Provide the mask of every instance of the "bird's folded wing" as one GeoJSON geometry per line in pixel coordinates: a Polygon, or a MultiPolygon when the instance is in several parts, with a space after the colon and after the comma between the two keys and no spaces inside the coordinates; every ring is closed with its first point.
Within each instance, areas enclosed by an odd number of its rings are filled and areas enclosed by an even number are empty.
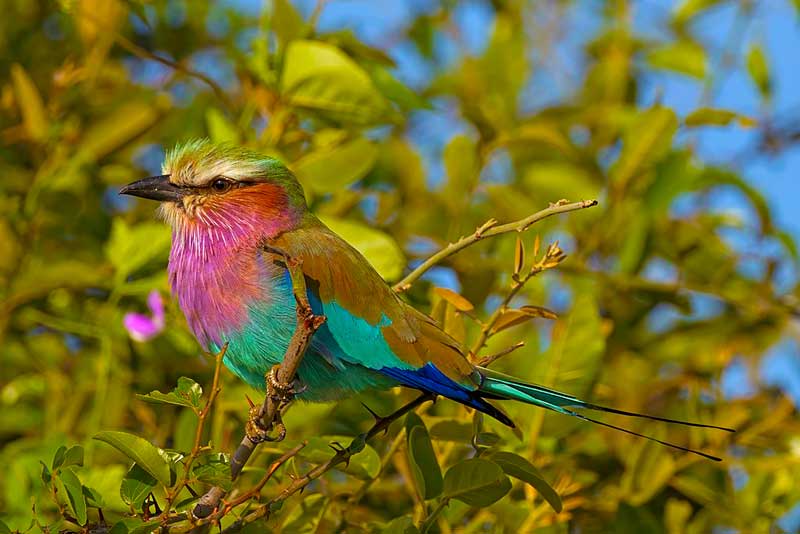
{"type": "Polygon", "coordinates": [[[300,261],[305,275],[312,307],[318,307],[327,318],[326,325],[348,361],[378,370],[391,369],[414,371],[431,364],[448,378],[471,389],[476,387],[474,367],[466,360],[457,342],[439,328],[433,320],[403,302],[360,253],[316,219],[301,227],[282,234],[269,243],[270,247],[281,250],[290,257],[300,261]]]}

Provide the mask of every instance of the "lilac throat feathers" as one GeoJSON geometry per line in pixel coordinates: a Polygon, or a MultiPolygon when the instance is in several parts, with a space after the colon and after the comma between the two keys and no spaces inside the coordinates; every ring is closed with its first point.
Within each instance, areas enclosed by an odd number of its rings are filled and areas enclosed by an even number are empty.
{"type": "Polygon", "coordinates": [[[173,240],[169,263],[169,282],[192,331],[202,345],[211,350],[210,344],[221,346],[229,333],[241,329],[247,321],[250,307],[253,302],[266,303],[270,298],[265,282],[271,277],[257,250],[262,241],[294,226],[296,218],[289,210],[270,209],[270,203],[260,203],[226,201],[215,205],[200,206],[195,210],[192,218],[167,216],[173,224],[173,240]]]}

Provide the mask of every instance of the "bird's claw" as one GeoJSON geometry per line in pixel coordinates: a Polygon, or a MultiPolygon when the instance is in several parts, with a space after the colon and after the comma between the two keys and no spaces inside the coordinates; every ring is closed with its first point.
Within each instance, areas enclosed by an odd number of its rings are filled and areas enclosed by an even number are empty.
{"type": "Polygon", "coordinates": [[[286,435],[286,428],[283,423],[279,412],[277,413],[273,422],[269,427],[265,426],[262,419],[261,407],[257,405],[250,405],[248,421],[245,426],[246,435],[251,442],[256,444],[268,441],[273,442],[278,442],[283,440],[286,435]],[[277,433],[274,435],[270,434],[274,429],[277,433]]]}
{"type": "Polygon", "coordinates": [[[266,375],[267,388],[269,393],[277,398],[283,404],[289,403],[296,395],[306,391],[306,386],[302,384],[296,377],[291,384],[285,384],[278,379],[278,371],[281,365],[274,365],[266,375]]]}

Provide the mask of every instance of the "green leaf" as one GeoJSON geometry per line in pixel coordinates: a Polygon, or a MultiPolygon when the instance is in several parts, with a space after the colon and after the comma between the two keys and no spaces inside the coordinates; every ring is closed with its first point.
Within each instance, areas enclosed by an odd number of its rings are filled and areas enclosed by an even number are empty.
{"type": "Polygon", "coordinates": [[[156,404],[169,404],[198,409],[202,408],[202,388],[198,383],[191,379],[186,377],[180,377],[176,388],[171,393],[164,393],[157,391],[153,391],[145,395],[137,394],[136,397],[143,401],[156,404]]]}
{"type": "Polygon", "coordinates": [[[228,142],[233,144],[240,142],[240,135],[235,125],[227,118],[223,112],[216,108],[209,108],[206,112],[205,118],[207,131],[211,140],[216,143],[223,143],[228,142]]]}
{"type": "Polygon", "coordinates": [[[673,111],[667,107],[656,106],[640,114],[627,129],[624,135],[622,152],[611,170],[612,185],[621,188],[626,187],[631,180],[641,173],[647,170],[665,155],[671,146],[673,137],[678,127],[678,120],[673,111]]]}
{"type": "Polygon", "coordinates": [[[299,180],[314,192],[320,194],[333,193],[345,189],[365,176],[373,167],[377,159],[378,151],[376,145],[362,136],[332,148],[325,148],[313,151],[295,163],[292,167],[299,180]]]}
{"type": "Polygon", "coordinates": [[[475,145],[472,139],[465,135],[456,135],[447,144],[442,155],[447,177],[447,182],[444,193],[445,199],[455,211],[461,209],[477,184],[480,170],[475,145]]]}
{"type": "Polygon", "coordinates": [[[526,168],[523,178],[523,183],[533,199],[539,204],[545,204],[564,198],[572,200],[598,198],[602,186],[596,177],[587,168],[569,161],[537,161],[526,168]]]}
{"type": "Polygon", "coordinates": [[[74,465],[83,466],[84,460],[84,451],[83,447],[79,445],[76,445],[71,447],[66,451],[62,465],[65,467],[74,465]]]}
{"type": "Polygon", "coordinates": [[[171,243],[171,235],[167,226],[153,222],[143,223],[130,227],[121,217],[113,218],[111,235],[105,249],[106,256],[116,270],[115,281],[117,285],[122,284],[128,276],[155,259],[160,258],[165,263],[171,243]]]}
{"type": "Polygon", "coordinates": [[[511,482],[497,463],[481,458],[474,458],[457,463],[448,470],[444,478],[443,491],[443,497],[456,499],[472,506],[481,507],[489,506],[504,496],[511,488],[511,482]]]}
{"type": "Polygon", "coordinates": [[[151,101],[138,100],[130,102],[118,107],[86,130],[81,141],[76,150],[76,162],[81,163],[95,161],[107,156],[147,130],[155,124],[164,112],[171,107],[171,99],[163,93],[156,98],[151,101]]]}
{"type": "Polygon", "coordinates": [[[331,216],[320,216],[319,218],[332,230],[338,234],[362,254],[385,280],[390,281],[399,278],[405,265],[405,259],[402,251],[394,239],[387,234],[358,222],[331,216]]]}
{"type": "Polygon", "coordinates": [[[115,431],[101,431],[93,438],[105,442],[114,447],[139,465],[159,482],[165,486],[170,486],[170,468],[163,451],[142,438],[125,432],[115,431]]]}
{"type": "Polygon", "coordinates": [[[62,445],[55,451],[51,466],[53,471],[55,471],[62,466],[64,461],[67,449],[66,446],[62,445]]]}
{"type": "Polygon", "coordinates": [[[431,109],[432,105],[428,100],[418,94],[394,77],[387,67],[377,66],[370,69],[370,74],[374,83],[378,89],[385,97],[394,102],[404,111],[412,111],[418,109],[431,109]]]}
{"type": "Polygon", "coordinates": [[[281,81],[281,90],[290,104],[322,113],[335,120],[341,120],[361,124],[367,124],[375,121],[384,115],[387,110],[386,102],[375,86],[367,72],[338,48],[329,44],[310,40],[295,40],[290,43],[286,53],[281,81]]]}
{"type": "Polygon", "coordinates": [[[313,494],[306,497],[287,515],[280,532],[288,534],[308,534],[316,532],[327,504],[327,497],[321,494],[313,494]]]}
{"type": "Polygon", "coordinates": [[[16,102],[20,109],[23,120],[23,125],[29,138],[33,141],[41,142],[46,139],[49,129],[49,125],[43,101],[41,95],[25,69],[20,64],[12,64],[11,69],[11,74],[16,102]]]}
{"type": "Polygon", "coordinates": [[[85,486],[82,487],[82,491],[85,498],[88,506],[96,508],[105,508],[106,504],[104,499],[102,495],[96,490],[92,488],[85,486]]]}
{"type": "Polygon", "coordinates": [[[290,41],[302,36],[306,25],[301,15],[289,0],[272,0],[273,10],[271,20],[271,27],[275,34],[280,44],[285,45],[290,41]]]}
{"type": "Polygon", "coordinates": [[[410,466],[415,485],[419,494],[425,501],[437,497],[442,491],[443,481],[440,468],[427,430],[424,425],[414,424],[407,433],[407,447],[410,466]]]}
{"type": "Polygon", "coordinates": [[[525,482],[534,488],[550,505],[559,514],[562,509],[562,503],[560,497],[556,492],[544,479],[536,468],[526,459],[516,454],[509,452],[499,451],[489,456],[489,459],[499,465],[507,475],[514,477],[525,482]]]}
{"type": "Polygon", "coordinates": [[[158,481],[138,464],[135,463],[129,470],[122,481],[120,488],[120,496],[125,503],[131,506],[136,510],[141,510],[143,503],[149,494],[156,488],[158,481]]]}
{"type": "Polygon", "coordinates": [[[195,477],[200,481],[213,486],[219,486],[229,492],[232,484],[231,473],[230,460],[227,455],[220,453],[211,453],[202,456],[197,460],[193,466],[192,471],[195,477]]]}
{"type": "Polygon", "coordinates": [[[706,76],[708,67],[706,53],[702,46],[696,43],[686,40],[682,40],[659,47],[651,51],[647,56],[648,63],[653,67],[659,69],[669,70],[700,79],[702,79],[706,76]]]}
{"type": "Polygon", "coordinates": [[[746,62],[747,70],[754,84],[763,98],[768,99],[771,97],[772,89],[772,82],[769,65],[763,49],[760,44],[755,43],[750,46],[747,53],[746,62]]]}
{"type": "Polygon", "coordinates": [[[1,520],[0,521],[0,534],[11,534],[11,530],[6,523],[1,520]]]}
{"type": "Polygon", "coordinates": [[[736,120],[741,126],[748,127],[754,126],[757,123],[752,119],[730,110],[713,108],[700,108],[689,114],[685,119],[686,126],[694,127],[701,126],[726,126],[736,120]]]}
{"type": "Polygon", "coordinates": [[[678,23],[682,24],[704,11],[721,2],[721,0],[683,0],[675,11],[675,18],[678,23]]]}
{"type": "Polygon", "coordinates": [[[87,510],[86,499],[83,493],[83,486],[75,473],[69,468],[62,468],[59,473],[56,479],[56,486],[58,491],[74,515],[79,525],[85,525],[87,520],[87,510]]]}
{"type": "Polygon", "coordinates": [[[52,480],[52,474],[50,470],[44,462],[40,460],[39,462],[41,466],[41,479],[45,485],[49,484],[52,480]]]}

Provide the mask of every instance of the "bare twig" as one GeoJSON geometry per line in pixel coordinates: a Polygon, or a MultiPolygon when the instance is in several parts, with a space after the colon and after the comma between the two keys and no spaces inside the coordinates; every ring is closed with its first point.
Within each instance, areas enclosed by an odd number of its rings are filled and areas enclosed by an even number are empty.
{"type": "Polygon", "coordinates": [[[119,34],[117,34],[113,37],[118,44],[129,52],[139,57],[160,63],[186,75],[197,79],[208,85],[211,88],[215,95],[228,110],[232,109],[232,105],[224,90],[212,79],[208,76],[200,72],[191,69],[185,66],[180,63],[154,53],[136,44],[119,34]]]}
{"type": "Polygon", "coordinates": [[[479,360],[476,364],[482,367],[488,367],[497,360],[502,357],[526,345],[524,341],[520,341],[498,352],[484,357],[479,360]]]}
{"type": "MultiPolygon", "coordinates": [[[[495,310],[487,321],[483,324],[479,335],[469,352],[470,359],[473,360],[484,346],[489,338],[495,333],[494,329],[502,315],[508,310],[508,306],[513,299],[529,280],[540,273],[557,265],[566,257],[563,252],[558,246],[558,241],[548,247],[543,257],[534,263],[528,273],[524,276],[520,277],[518,271],[513,274],[511,287],[499,306],[495,310]]],[[[498,355],[489,361],[490,363],[510,351],[498,355]]]]}
{"type": "Polygon", "coordinates": [[[469,236],[464,237],[449,245],[430,257],[400,281],[393,286],[394,290],[400,292],[407,290],[416,280],[431,268],[445,259],[484,238],[511,232],[523,232],[536,222],[554,215],[588,208],[598,204],[597,200],[586,200],[572,203],[562,200],[551,205],[547,208],[520,220],[502,225],[498,225],[496,220],[492,219],[488,221],[469,236]]]}

